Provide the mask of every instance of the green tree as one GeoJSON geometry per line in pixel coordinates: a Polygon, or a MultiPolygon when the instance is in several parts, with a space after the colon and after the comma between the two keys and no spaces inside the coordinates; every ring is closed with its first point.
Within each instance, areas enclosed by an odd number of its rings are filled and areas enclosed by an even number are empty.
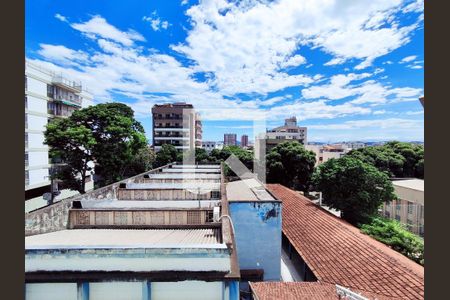
{"type": "Polygon", "coordinates": [[[59,157],[67,164],[57,176],[64,178],[68,185],[77,189],[80,193],[84,193],[84,175],[77,179],[88,170],[87,161],[95,161],[95,171],[97,175],[96,186],[102,186],[123,179],[128,166],[141,149],[147,147],[144,129],[140,123],[134,119],[134,111],[125,104],[117,103],[105,103],[78,110],[74,112],[68,119],[56,119],[49,123],[45,135],[45,143],[50,146],[50,156],[59,157]]]}
{"type": "Polygon", "coordinates": [[[361,231],[373,237],[379,241],[387,245],[411,259],[424,266],[424,243],[422,239],[405,229],[404,225],[395,220],[392,220],[381,217],[374,217],[370,223],[361,226],[361,231]]]}
{"type": "Polygon", "coordinates": [[[273,148],[271,150],[266,158],[267,174],[267,182],[280,183],[286,186],[308,192],[311,179],[313,173],[316,160],[314,152],[306,150],[303,145],[296,141],[286,142],[279,144],[273,148]]]}
{"type": "Polygon", "coordinates": [[[148,147],[146,147],[139,150],[137,154],[135,155],[131,161],[126,167],[124,174],[125,178],[129,177],[148,171],[152,169],[156,159],[156,153],[148,147]]]}
{"type": "Polygon", "coordinates": [[[182,157],[180,159],[179,155],[181,154],[182,155],[182,152],[177,150],[174,145],[168,144],[163,144],[160,150],[157,152],[155,162],[155,167],[160,167],[170,163],[178,161],[182,161],[182,157]]]}
{"type": "Polygon", "coordinates": [[[334,209],[340,210],[342,218],[354,225],[361,223],[366,223],[369,218],[377,212],[377,210],[383,202],[388,202],[396,198],[393,186],[387,174],[380,171],[372,165],[348,156],[337,159],[331,159],[319,166],[313,176],[313,181],[317,190],[323,193],[324,203],[334,209]]]}
{"type": "Polygon", "coordinates": [[[67,188],[77,191],[84,195],[85,191],[85,176],[80,175],[92,170],[88,163],[94,159],[93,153],[97,142],[90,129],[83,125],[79,125],[70,118],[65,119],[54,119],[48,124],[45,133],[45,143],[50,146],[49,157],[61,159],[66,164],[56,169],[55,177],[62,180],[67,188]]]}

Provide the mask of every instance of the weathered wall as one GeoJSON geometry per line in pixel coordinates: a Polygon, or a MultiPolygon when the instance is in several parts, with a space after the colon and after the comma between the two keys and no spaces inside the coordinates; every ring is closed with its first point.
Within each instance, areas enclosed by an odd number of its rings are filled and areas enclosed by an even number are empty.
{"type": "Polygon", "coordinates": [[[240,269],[264,269],[264,280],[268,280],[279,281],[281,277],[281,220],[281,202],[233,202],[232,199],[229,203],[230,211],[235,230],[235,236],[240,269]]]}
{"type": "Polygon", "coordinates": [[[116,194],[120,183],[131,183],[145,174],[155,173],[168,166],[165,166],[143,173],[101,188],[88,192],[82,195],[78,195],[62,200],[51,205],[25,214],[25,234],[26,236],[62,230],[66,229],[68,224],[68,214],[72,201],[76,200],[99,199],[103,199],[107,198],[112,199],[118,199],[116,194]]]}

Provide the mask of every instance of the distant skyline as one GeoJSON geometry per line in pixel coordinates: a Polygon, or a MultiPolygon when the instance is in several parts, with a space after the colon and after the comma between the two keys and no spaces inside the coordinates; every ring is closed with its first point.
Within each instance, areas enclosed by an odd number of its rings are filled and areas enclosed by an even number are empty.
{"type": "Polygon", "coordinates": [[[114,101],[130,104],[151,140],[151,107],[155,104],[184,101],[192,104],[203,115],[203,140],[221,141],[225,132],[234,132],[239,136],[246,134],[253,140],[253,119],[266,118],[267,129],[283,125],[284,118],[296,115],[299,126],[308,126],[308,141],[330,142],[343,141],[382,141],[386,140],[423,141],[424,131],[423,109],[418,98],[424,94],[424,54],[423,1],[377,0],[340,1],[318,0],[282,0],[271,2],[251,0],[241,2],[220,0],[194,1],[190,0],[174,1],[75,1],[25,0],[25,52],[28,59],[82,82],[94,93],[94,103],[114,101]]]}

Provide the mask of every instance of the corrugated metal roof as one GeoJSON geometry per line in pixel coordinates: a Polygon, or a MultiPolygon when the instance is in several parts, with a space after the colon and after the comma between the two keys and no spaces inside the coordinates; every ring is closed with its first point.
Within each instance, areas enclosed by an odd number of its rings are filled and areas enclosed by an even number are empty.
{"type": "Polygon", "coordinates": [[[204,169],[198,168],[180,168],[176,169],[172,168],[165,168],[167,169],[162,169],[162,172],[173,173],[220,173],[220,169],[214,169],[202,168],[204,169]]]}
{"type": "Polygon", "coordinates": [[[169,182],[169,183],[163,182],[165,183],[127,183],[127,189],[157,189],[155,190],[164,189],[179,189],[198,190],[196,189],[205,190],[220,190],[220,183],[208,182],[193,182],[173,183],[169,182]]]}
{"type": "Polygon", "coordinates": [[[25,237],[25,249],[42,248],[54,248],[77,247],[81,248],[100,247],[133,247],[140,248],[173,245],[182,248],[190,245],[207,244],[220,244],[220,229],[215,228],[213,229],[117,229],[78,229],[66,230],[30,236],[25,237]]]}
{"type": "Polygon", "coordinates": [[[221,200],[197,200],[193,199],[189,200],[131,200],[101,199],[97,199],[95,200],[81,200],[82,208],[85,209],[141,209],[145,210],[152,209],[175,208],[209,208],[220,205],[221,200]]]}
{"type": "Polygon", "coordinates": [[[208,174],[200,173],[156,173],[154,174],[149,174],[149,178],[152,179],[220,179],[221,175],[220,174],[216,174],[206,173],[208,174]]]}
{"type": "Polygon", "coordinates": [[[220,165],[174,165],[171,167],[177,169],[181,168],[185,168],[190,169],[194,168],[205,169],[216,169],[220,170],[220,165]]]}

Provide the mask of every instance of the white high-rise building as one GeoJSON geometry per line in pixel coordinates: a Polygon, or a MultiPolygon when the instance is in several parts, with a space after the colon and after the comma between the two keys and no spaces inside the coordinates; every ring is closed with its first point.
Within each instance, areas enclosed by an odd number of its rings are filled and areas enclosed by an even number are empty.
{"type": "MultiPolygon", "coordinates": [[[[45,69],[33,62],[26,60],[25,69],[25,183],[26,199],[33,198],[42,198],[42,194],[50,191],[50,184],[49,171],[53,162],[49,157],[49,151],[48,146],[44,144],[44,135],[45,127],[52,118],[64,118],[70,116],[73,111],[89,106],[93,104],[93,95],[88,92],[81,84],[70,80],[49,70],[45,69]]],[[[70,196],[70,193],[62,191],[59,197],[70,196]]],[[[42,199],[41,204],[46,202],[42,199]]]]}

